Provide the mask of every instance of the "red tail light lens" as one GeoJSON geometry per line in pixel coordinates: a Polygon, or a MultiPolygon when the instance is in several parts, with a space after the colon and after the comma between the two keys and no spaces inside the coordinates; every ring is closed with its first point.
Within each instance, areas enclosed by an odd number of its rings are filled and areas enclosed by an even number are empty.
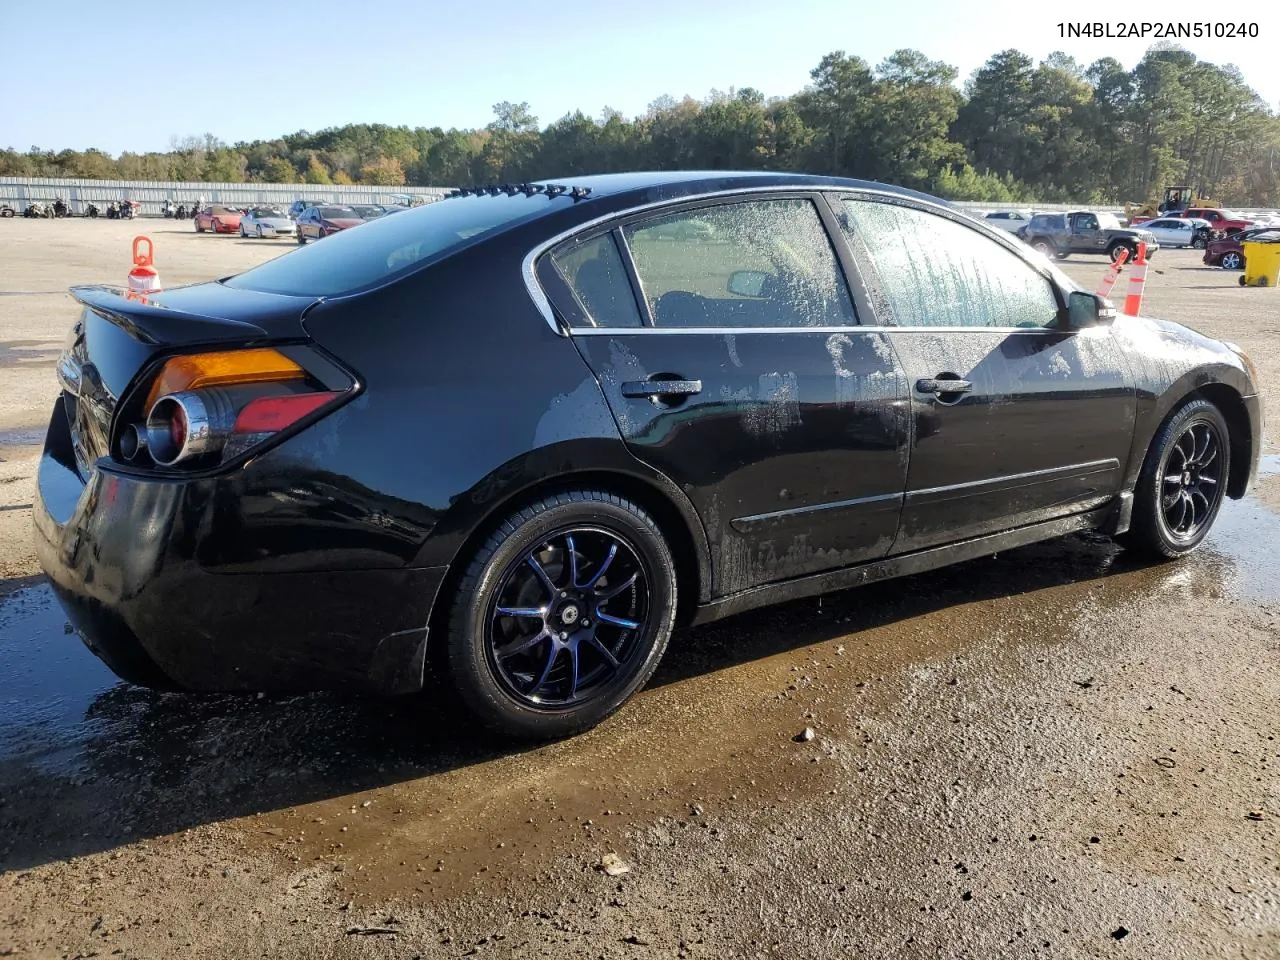
{"type": "Polygon", "coordinates": [[[233,429],[235,434],[273,433],[287,427],[340,396],[340,392],[320,392],[304,394],[261,397],[250,402],[238,414],[233,429]]]}

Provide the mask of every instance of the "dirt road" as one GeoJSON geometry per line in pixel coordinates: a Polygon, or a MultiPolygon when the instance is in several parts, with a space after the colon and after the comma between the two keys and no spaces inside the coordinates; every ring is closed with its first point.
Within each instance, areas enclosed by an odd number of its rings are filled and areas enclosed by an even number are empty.
{"type": "MultiPolygon", "coordinates": [[[[1102,538],[1079,536],[916,577],[795,604],[678,634],[656,680],[620,715],[586,736],[536,749],[514,749],[471,728],[441,691],[403,702],[327,696],[269,699],[168,696],[118,684],[74,638],[33,565],[28,532],[33,457],[54,392],[51,366],[73,311],[60,290],[72,282],[120,282],[135,224],[5,221],[1,231],[0,312],[0,676],[0,956],[243,957],[1058,957],[1280,957],[1280,559],[1280,461],[1272,444],[1257,493],[1227,505],[1206,549],[1180,564],[1140,566],[1102,538]],[[613,877],[599,867],[613,853],[630,869],[613,877]]],[[[1273,424],[1280,387],[1280,293],[1237,288],[1234,275],[1200,267],[1195,253],[1165,251],[1151,277],[1148,311],[1241,342],[1261,367],[1273,424]]],[[[224,275],[279,252],[287,245],[196,236],[185,226],[147,223],[166,283],[224,275]]],[[[1091,289],[1104,266],[1092,257],[1065,266],[1091,289]]]]}

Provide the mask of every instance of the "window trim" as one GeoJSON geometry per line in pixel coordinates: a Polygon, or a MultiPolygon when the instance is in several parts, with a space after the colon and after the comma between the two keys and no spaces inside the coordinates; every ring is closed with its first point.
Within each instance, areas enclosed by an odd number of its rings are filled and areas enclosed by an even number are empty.
{"type": "MultiPolygon", "coordinates": [[[[1067,296],[1052,275],[1028,256],[1030,248],[1022,250],[1012,244],[1005,232],[985,227],[978,221],[934,204],[923,203],[911,197],[854,189],[847,189],[835,194],[827,193],[826,199],[834,215],[838,217],[838,206],[845,200],[885,203],[940,216],[993,241],[1011,253],[1049,285],[1058,308],[1057,316],[1051,325],[1031,328],[1026,327],[905,325],[889,324],[873,306],[870,315],[875,318],[876,329],[887,332],[900,331],[965,332],[979,331],[1008,333],[1061,335],[1065,332],[1064,323],[1067,307],[1067,296]]],[[[860,271],[883,292],[882,279],[874,262],[863,263],[850,244],[848,248],[860,271]]],[[[841,237],[848,243],[841,228],[841,237]]]]}
{"type": "MultiPolygon", "coordinates": [[[[716,191],[689,197],[654,201],[588,220],[541,242],[527,252],[521,264],[521,274],[531,301],[555,335],[567,338],[580,335],[691,334],[735,334],[788,332],[835,333],[852,330],[897,331],[912,329],[945,330],[997,330],[1015,333],[1063,332],[1059,327],[1033,328],[956,328],[883,326],[868,302],[864,312],[858,296],[862,281],[858,264],[851,258],[841,264],[846,283],[854,302],[857,326],[796,327],[614,328],[571,327],[558,313],[541,285],[538,273],[541,259],[558,245],[601,229],[616,229],[625,222],[662,211],[710,204],[733,198],[755,199],[766,195],[771,197],[806,196],[813,199],[822,215],[824,207],[833,218],[832,195],[898,203],[943,216],[970,228],[1003,246],[1049,282],[1060,304],[1066,304],[1065,294],[1050,273],[1032,259],[1030,248],[1016,242],[1008,232],[984,225],[943,204],[885,189],[832,184],[828,185],[745,187],[716,191]],[[858,276],[859,284],[851,282],[850,269],[858,276]],[[877,322],[866,323],[868,317],[877,322]]],[[[848,246],[842,230],[832,231],[828,225],[827,233],[840,260],[840,245],[848,246]]]]}

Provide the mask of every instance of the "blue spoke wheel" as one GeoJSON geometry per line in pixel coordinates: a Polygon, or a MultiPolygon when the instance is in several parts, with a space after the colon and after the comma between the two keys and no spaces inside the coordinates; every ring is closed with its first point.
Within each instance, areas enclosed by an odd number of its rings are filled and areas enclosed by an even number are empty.
{"type": "Polygon", "coordinates": [[[649,615],[649,577],[635,548],[622,535],[600,527],[580,526],[560,530],[528,549],[506,569],[493,596],[485,646],[495,672],[510,693],[534,708],[559,708],[591,698],[600,688],[607,688],[636,652],[649,615]]]}
{"type": "Polygon", "coordinates": [[[464,700],[489,724],[507,734],[543,739],[579,732],[609,715],[648,679],[666,647],[674,622],[676,606],[676,565],[659,526],[638,505],[608,492],[583,490],[554,495],[513,513],[480,549],[457,588],[447,648],[451,676],[464,700]]]}

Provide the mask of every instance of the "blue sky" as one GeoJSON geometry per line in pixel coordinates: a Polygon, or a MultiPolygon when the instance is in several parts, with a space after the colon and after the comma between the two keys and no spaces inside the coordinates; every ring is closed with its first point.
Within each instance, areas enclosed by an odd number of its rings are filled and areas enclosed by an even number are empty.
{"type": "Polygon", "coordinates": [[[659,95],[704,97],[712,88],[754,86],[770,96],[799,91],[824,53],[841,48],[874,64],[899,47],[913,47],[960,68],[962,81],[993,52],[1012,46],[1039,58],[1058,48],[1086,63],[1110,55],[1131,67],[1153,41],[1060,39],[1057,23],[1073,20],[1215,20],[1214,9],[1233,10],[1232,19],[1259,22],[1260,39],[1180,41],[1204,60],[1238,64],[1248,82],[1276,109],[1280,98],[1280,5],[1259,3],[1216,7],[1201,1],[1127,4],[1094,0],[1056,5],[1026,0],[914,0],[910,3],[857,0],[653,0],[617,3],[566,0],[550,5],[501,0],[472,4],[384,0],[376,5],[328,0],[174,0],[160,4],[144,0],[0,0],[0,146],[146,151],[167,148],[171,137],[211,133],[231,143],[361,121],[411,125],[477,127],[489,122],[494,102],[527,100],[543,125],[577,108],[595,116],[608,105],[632,117],[659,95]]]}

